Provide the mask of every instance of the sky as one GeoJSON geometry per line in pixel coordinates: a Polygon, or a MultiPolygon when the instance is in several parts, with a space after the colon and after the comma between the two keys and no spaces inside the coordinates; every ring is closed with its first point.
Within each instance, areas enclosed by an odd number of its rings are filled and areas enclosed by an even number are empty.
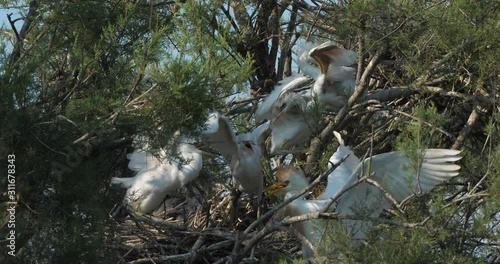
{"type": "MultiPolygon", "coordinates": [[[[0,25],[4,28],[10,29],[10,25],[8,21],[7,14],[13,13],[12,18],[13,19],[15,19],[19,17],[19,10],[17,9],[12,8],[8,9],[1,7],[0,8],[0,25]]],[[[22,21],[19,21],[14,24],[16,24],[16,28],[20,28],[22,25],[22,21]]]]}
{"type": "MultiPolygon", "coordinates": [[[[4,30],[8,32],[11,32],[11,27],[7,17],[7,14],[11,14],[12,12],[12,19],[14,20],[20,17],[18,9],[8,9],[1,7],[0,8],[0,42],[4,42],[6,40],[6,33],[4,33],[4,30]]],[[[15,22],[16,29],[19,31],[22,26],[23,20],[18,20],[20,21],[15,22]]],[[[11,42],[7,41],[6,41],[7,45],[7,50],[9,50],[9,47],[12,48],[11,42]]]]}
{"type": "MultiPolygon", "coordinates": [[[[5,32],[12,32],[7,16],[8,14],[12,14],[12,19],[14,20],[20,17],[19,11],[21,10],[17,7],[11,8],[5,8],[4,6],[0,6],[0,43],[7,40],[5,32]]],[[[250,97],[250,94],[246,93],[237,93],[227,99],[228,101],[239,100],[245,99],[250,97]]],[[[19,31],[23,24],[24,20],[15,21],[15,25],[18,31],[19,31]]],[[[12,48],[11,42],[7,41],[7,49],[12,48]]],[[[293,71],[297,71],[296,65],[294,64],[293,71]]],[[[289,17],[289,12],[286,12],[285,17],[289,17]]],[[[9,4],[12,6],[19,5],[19,3],[15,4],[9,4]]],[[[28,7],[25,5],[26,9],[28,7]]]]}

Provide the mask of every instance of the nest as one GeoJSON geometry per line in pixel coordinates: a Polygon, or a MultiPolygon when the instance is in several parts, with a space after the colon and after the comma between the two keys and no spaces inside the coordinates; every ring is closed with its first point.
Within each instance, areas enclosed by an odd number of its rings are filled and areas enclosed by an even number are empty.
{"type": "Polygon", "coordinates": [[[261,217],[257,217],[257,206],[254,199],[244,194],[233,205],[234,197],[226,191],[219,190],[208,200],[198,199],[191,197],[182,199],[178,197],[167,198],[161,207],[150,216],[138,215],[128,210],[129,216],[121,223],[115,222],[108,234],[107,243],[108,247],[118,252],[120,259],[120,263],[177,263],[181,262],[196,263],[275,263],[282,259],[293,259],[294,255],[299,253],[300,243],[294,236],[290,235],[290,227],[276,225],[279,219],[283,218],[283,214],[276,214],[271,217],[263,217],[264,208],[262,210],[261,217]]]}

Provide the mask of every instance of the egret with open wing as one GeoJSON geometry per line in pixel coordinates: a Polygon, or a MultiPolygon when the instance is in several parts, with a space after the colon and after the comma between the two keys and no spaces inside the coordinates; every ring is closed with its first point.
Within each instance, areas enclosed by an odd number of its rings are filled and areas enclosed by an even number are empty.
{"type": "Polygon", "coordinates": [[[269,128],[269,121],[262,124],[254,129],[250,132],[240,134],[236,136],[228,118],[218,113],[212,113],[206,123],[207,129],[202,133],[208,143],[212,144],[225,158],[229,160],[233,178],[240,190],[250,194],[254,194],[258,196],[259,204],[262,196],[263,182],[263,171],[261,163],[262,150],[261,146],[264,140],[266,133],[269,128]]]}
{"type": "MultiPolygon", "coordinates": [[[[336,200],[335,211],[342,215],[352,216],[361,220],[341,220],[341,226],[357,240],[366,238],[366,234],[372,226],[371,220],[363,220],[363,218],[376,218],[385,209],[391,208],[392,202],[399,203],[414,194],[428,192],[440,183],[458,175],[460,166],[453,163],[460,159],[460,151],[445,149],[427,149],[422,151],[419,162],[413,163],[404,152],[392,152],[375,155],[360,162],[351,150],[345,146],[340,134],[336,133],[336,137],[339,141],[339,147],[329,160],[335,164],[347,157],[328,177],[328,182],[325,193],[317,200],[306,200],[303,196],[291,202],[287,207],[288,216],[296,216],[308,213],[316,213],[325,210],[331,198],[336,200]],[[369,181],[358,181],[363,175],[369,175],[369,181]]],[[[281,190],[285,192],[286,199],[305,189],[308,183],[302,171],[293,167],[278,167],[277,174],[278,183],[268,188],[275,192],[281,190]]],[[[295,223],[294,227],[314,246],[318,245],[326,228],[326,222],[316,219],[295,223]]],[[[307,243],[303,243],[303,255],[306,259],[314,256],[314,252],[307,243]]]]}
{"type": "Polygon", "coordinates": [[[154,154],[151,152],[143,150],[139,150],[127,155],[129,162],[128,168],[138,173],[134,177],[122,178],[113,177],[110,183],[119,185],[127,190],[124,200],[124,204],[129,206],[138,213],[147,214],[157,209],[167,194],[175,192],[183,186],[197,178],[201,170],[203,161],[201,153],[195,146],[187,142],[184,137],[180,137],[175,145],[177,157],[168,154],[166,150],[162,149],[154,154]]]}
{"type": "Polygon", "coordinates": [[[288,77],[287,77],[280,81],[275,85],[273,90],[270,94],[266,96],[262,103],[258,107],[255,114],[255,122],[259,123],[265,120],[271,120],[274,118],[273,114],[273,110],[276,106],[281,95],[285,94],[290,91],[300,88],[310,83],[311,83],[311,79],[307,77],[298,74],[294,74],[288,77]]]}

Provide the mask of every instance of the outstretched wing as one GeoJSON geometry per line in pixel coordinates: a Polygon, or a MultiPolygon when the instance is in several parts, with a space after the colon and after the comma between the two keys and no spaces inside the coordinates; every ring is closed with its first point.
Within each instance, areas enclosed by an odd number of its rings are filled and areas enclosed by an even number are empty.
{"type": "Polygon", "coordinates": [[[453,163],[461,159],[460,151],[448,149],[427,149],[421,152],[420,162],[414,162],[410,160],[404,152],[392,152],[376,155],[363,161],[363,165],[359,166],[353,173],[359,175],[363,170],[367,171],[369,167],[370,171],[375,174],[370,178],[379,184],[400,203],[409,196],[415,193],[423,193],[428,192],[433,189],[436,185],[458,175],[461,166],[453,163]]]}
{"type": "Polygon", "coordinates": [[[231,157],[238,154],[238,149],[236,141],[236,136],[231,126],[231,124],[228,118],[216,112],[210,115],[206,123],[206,129],[202,133],[206,141],[214,146],[223,156],[227,157],[231,157]]]}
{"type": "Polygon", "coordinates": [[[273,120],[273,114],[272,112],[278,100],[284,92],[296,89],[303,86],[312,81],[308,78],[294,73],[294,75],[287,77],[282,80],[276,85],[271,93],[266,97],[258,108],[255,114],[255,118],[257,123],[259,123],[264,120],[273,120]]]}
{"type": "MultiPolygon", "coordinates": [[[[383,210],[391,207],[391,204],[387,198],[386,192],[398,203],[415,193],[424,193],[430,191],[438,184],[459,174],[460,166],[452,163],[462,158],[459,155],[460,151],[445,149],[427,149],[422,152],[422,156],[420,165],[412,163],[410,159],[402,152],[393,152],[376,155],[366,159],[358,165],[351,175],[348,182],[340,192],[344,192],[338,200],[337,211],[342,214],[353,215],[358,215],[358,217],[377,217],[383,210]],[[359,177],[369,174],[370,179],[383,188],[384,192],[378,187],[367,182],[363,182],[350,189],[359,177]]],[[[353,220],[346,220],[345,225],[356,239],[364,239],[368,228],[373,224],[369,221],[353,220]]]]}

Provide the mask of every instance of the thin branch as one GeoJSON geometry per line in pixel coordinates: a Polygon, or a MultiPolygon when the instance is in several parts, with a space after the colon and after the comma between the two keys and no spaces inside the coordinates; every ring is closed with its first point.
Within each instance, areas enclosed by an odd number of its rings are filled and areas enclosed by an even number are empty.
{"type": "Polygon", "coordinates": [[[333,197],[329,198],[329,199],[328,203],[324,206],[320,212],[323,213],[327,212],[333,203],[337,202],[340,197],[345,193],[358,185],[366,181],[367,178],[371,176],[370,175],[366,175],[358,179],[352,184],[347,188],[346,188],[339,192],[333,197]]]}
{"type": "Polygon", "coordinates": [[[330,142],[330,141],[333,136],[333,132],[335,129],[335,125],[333,121],[330,121],[326,127],[322,131],[319,136],[314,138],[311,142],[309,150],[307,154],[306,162],[307,166],[306,165],[305,172],[310,175],[314,170],[318,163],[316,162],[320,159],[320,155],[327,146],[326,142],[330,142]]]}
{"type": "Polygon", "coordinates": [[[413,228],[425,225],[428,221],[430,217],[426,217],[426,218],[420,222],[412,223],[408,223],[375,217],[362,217],[355,215],[340,215],[335,212],[314,212],[316,213],[311,213],[299,215],[300,216],[287,217],[277,224],[284,225],[288,225],[300,222],[317,219],[347,220],[369,221],[373,222],[378,223],[409,228],[413,228]]]}
{"type": "Polygon", "coordinates": [[[358,55],[359,53],[357,68],[356,78],[355,82],[358,83],[359,83],[363,72],[365,62],[364,57],[365,57],[364,52],[364,46],[363,37],[360,35],[358,35],[358,55]]]}
{"type": "Polygon", "coordinates": [[[48,149],[55,153],[62,155],[66,157],[68,157],[68,155],[59,151],[56,150],[52,148],[46,144],[32,132],[31,131],[32,136],[40,143],[48,149]]]}
{"type": "Polygon", "coordinates": [[[473,102],[481,104],[481,105],[486,107],[490,107],[495,101],[494,99],[491,99],[485,96],[473,95],[465,94],[453,91],[449,91],[444,89],[440,87],[430,86],[417,86],[420,87],[425,91],[434,93],[439,94],[445,96],[460,98],[465,100],[469,102],[473,102]]]}
{"type": "Polygon", "coordinates": [[[447,208],[451,206],[456,203],[458,203],[471,199],[487,197],[491,196],[490,195],[490,194],[483,192],[479,193],[469,194],[466,195],[455,199],[449,203],[443,206],[443,208],[447,208]]]}
{"type": "MultiPolygon", "coordinates": [[[[345,160],[343,158],[339,163],[331,165],[333,166],[323,174],[317,178],[303,190],[301,192],[297,193],[288,199],[282,202],[249,225],[245,231],[241,235],[241,241],[243,241],[247,235],[248,235],[260,224],[264,221],[270,218],[274,213],[283,208],[290,203],[310,191],[334,170],[345,160]]],[[[250,251],[257,243],[259,241],[268,234],[278,229],[279,225],[272,225],[271,227],[267,227],[263,229],[253,236],[247,243],[243,250],[239,250],[239,254],[232,254],[227,263],[239,263],[243,257],[243,256],[247,255],[250,251]]],[[[235,243],[234,249],[240,246],[241,242],[237,241],[240,243],[235,243]]]]}
{"type": "Polygon", "coordinates": [[[15,34],[17,42],[20,43],[23,41],[20,36],[15,26],[15,21],[14,21],[11,19],[12,13],[11,14],[7,14],[7,16],[9,23],[11,26],[11,27],[15,34]]]}
{"type": "Polygon", "coordinates": [[[402,111],[396,110],[392,110],[397,113],[405,116],[415,120],[421,122],[430,127],[435,129],[448,137],[453,140],[456,137],[441,128],[437,127],[432,124],[421,119],[413,116],[402,111]]]}
{"type": "Polygon", "coordinates": [[[362,98],[363,101],[368,100],[376,100],[384,102],[386,101],[390,101],[402,98],[406,98],[414,94],[414,90],[408,88],[410,87],[392,87],[387,89],[370,91],[367,95],[362,98]]]}
{"type": "Polygon", "coordinates": [[[267,97],[264,95],[259,95],[251,98],[244,99],[235,101],[231,101],[229,105],[233,106],[233,105],[249,103],[250,102],[257,101],[261,99],[267,97]]]}
{"type": "Polygon", "coordinates": [[[477,106],[474,106],[465,125],[463,127],[455,141],[452,147],[452,149],[459,150],[462,146],[472,129],[479,120],[480,116],[477,110],[477,106]]]}
{"type": "Polygon", "coordinates": [[[341,164],[344,160],[343,158],[339,163],[335,164],[323,174],[321,175],[317,178],[303,190],[294,195],[288,199],[282,202],[278,205],[272,209],[267,212],[258,219],[248,226],[246,230],[245,229],[244,234],[248,234],[260,224],[264,221],[270,218],[274,213],[283,208],[290,203],[313,189],[316,185],[320,183],[322,179],[326,177],[341,164]]]}
{"type": "Polygon", "coordinates": [[[353,105],[360,96],[367,90],[370,78],[378,63],[384,50],[378,50],[373,56],[365,69],[362,76],[356,84],[356,87],[354,92],[348,100],[347,105],[342,108],[337,115],[335,119],[335,124],[336,126],[341,123],[342,120],[347,116],[348,112],[353,105]]]}
{"type": "Polygon", "coordinates": [[[391,202],[393,206],[395,206],[400,213],[403,213],[403,211],[400,205],[394,197],[377,182],[372,180],[369,177],[368,179],[367,177],[366,182],[380,189],[386,198],[391,202]]]}

